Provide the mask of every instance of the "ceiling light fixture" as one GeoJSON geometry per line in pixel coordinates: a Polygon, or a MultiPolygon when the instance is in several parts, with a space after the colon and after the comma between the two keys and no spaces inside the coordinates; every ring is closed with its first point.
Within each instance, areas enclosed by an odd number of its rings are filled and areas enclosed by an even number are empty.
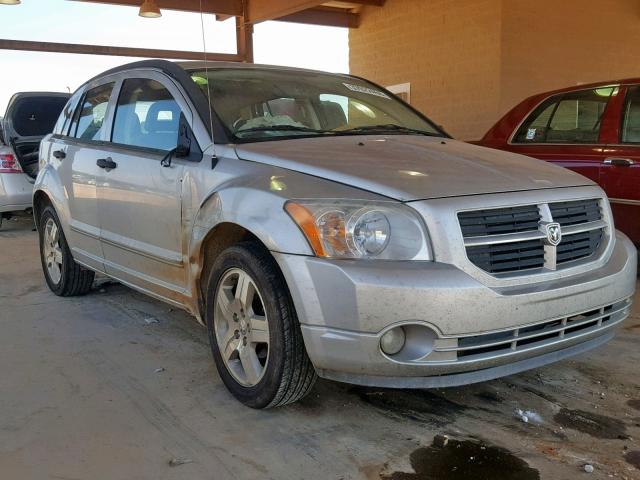
{"type": "Polygon", "coordinates": [[[155,0],[144,0],[140,8],[139,12],[139,16],[147,18],[158,18],[162,16],[162,13],[155,0]]]}
{"type": "Polygon", "coordinates": [[[0,0],[0,4],[5,5],[17,5],[21,3],[21,0],[0,0]]]}

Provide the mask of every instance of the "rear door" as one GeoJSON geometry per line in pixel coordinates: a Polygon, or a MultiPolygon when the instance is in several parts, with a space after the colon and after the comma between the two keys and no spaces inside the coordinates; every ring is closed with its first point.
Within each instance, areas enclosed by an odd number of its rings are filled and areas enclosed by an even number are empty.
{"type": "Polygon", "coordinates": [[[135,78],[123,78],[113,117],[110,145],[104,151],[104,158],[109,161],[112,168],[106,168],[98,190],[102,230],[102,241],[107,273],[152,292],[171,298],[184,289],[186,282],[185,240],[182,225],[182,179],[186,160],[173,157],[168,165],[169,152],[177,146],[180,115],[184,114],[190,124],[192,114],[180,92],[172,81],[158,72],[135,72],[135,78]]]}
{"type": "Polygon", "coordinates": [[[601,88],[595,88],[559,94],[548,98],[532,111],[516,131],[510,141],[509,150],[560,165],[575,171],[600,184],[601,165],[605,157],[604,146],[601,137],[610,99],[618,94],[618,86],[606,86],[601,88]]]}
{"type": "Polygon", "coordinates": [[[617,134],[617,141],[606,146],[604,162],[602,168],[602,180],[611,203],[616,227],[631,237],[635,243],[640,244],[640,85],[632,85],[625,88],[624,102],[621,102],[621,109],[616,117],[620,124],[617,134]]]}
{"type": "Polygon", "coordinates": [[[87,86],[70,121],[62,127],[65,134],[53,135],[49,150],[52,160],[56,165],[68,199],[69,213],[69,243],[75,258],[79,261],[99,270],[103,270],[102,251],[100,240],[100,224],[97,194],[97,185],[103,175],[103,171],[96,165],[96,160],[103,156],[102,151],[105,145],[106,125],[105,121],[108,113],[109,101],[114,92],[115,82],[106,78],[87,86]]]}

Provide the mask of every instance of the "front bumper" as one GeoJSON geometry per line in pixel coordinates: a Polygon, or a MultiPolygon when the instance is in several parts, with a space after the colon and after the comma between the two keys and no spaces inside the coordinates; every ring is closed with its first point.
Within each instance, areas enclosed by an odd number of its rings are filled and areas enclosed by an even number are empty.
{"type": "Polygon", "coordinates": [[[504,287],[488,287],[453,265],[433,262],[397,262],[333,261],[309,257],[274,253],[288,284],[299,317],[307,351],[320,376],[346,382],[374,386],[421,388],[458,385],[482,381],[538,367],[596,347],[613,337],[615,327],[628,316],[636,282],[637,251],[627,237],[618,232],[613,253],[604,265],[588,272],[539,283],[504,287]],[[433,352],[419,359],[399,360],[384,354],[380,348],[380,338],[391,326],[415,325],[428,327],[434,333],[433,352]],[[477,345],[469,353],[467,345],[477,345]]]}
{"type": "Polygon", "coordinates": [[[17,212],[26,210],[32,207],[33,182],[29,181],[29,177],[25,174],[17,173],[0,173],[0,213],[11,212],[17,212]]]}

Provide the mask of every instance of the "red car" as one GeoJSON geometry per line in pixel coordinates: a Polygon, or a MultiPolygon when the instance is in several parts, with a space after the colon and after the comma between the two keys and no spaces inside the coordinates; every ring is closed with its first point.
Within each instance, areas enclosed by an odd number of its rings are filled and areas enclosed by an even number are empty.
{"type": "Polygon", "coordinates": [[[608,194],[612,207],[617,228],[627,234],[636,244],[640,246],[640,78],[571,87],[535,95],[521,102],[496,123],[477,144],[522,154],[557,164],[573,170],[597,182],[608,194]]]}

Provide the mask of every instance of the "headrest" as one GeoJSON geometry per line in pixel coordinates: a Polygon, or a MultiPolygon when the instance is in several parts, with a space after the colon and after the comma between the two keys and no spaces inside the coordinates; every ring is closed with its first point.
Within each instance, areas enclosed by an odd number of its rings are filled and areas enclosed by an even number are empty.
{"type": "Polygon", "coordinates": [[[153,103],[150,107],[147,113],[145,123],[145,130],[150,133],[177,132],[178,130],[179,120],[181,111],[179,105],[173,100],[160,100],[153,103]]]}
{"type": "Polygon", "coordinates": [[[344,126],[348,123],[345,113],[342,107],[339,103],[331,101],[320,101],[325,114],[327,124],[326,127],[328,129],[334,129],[339,127],[344,126]]]}

